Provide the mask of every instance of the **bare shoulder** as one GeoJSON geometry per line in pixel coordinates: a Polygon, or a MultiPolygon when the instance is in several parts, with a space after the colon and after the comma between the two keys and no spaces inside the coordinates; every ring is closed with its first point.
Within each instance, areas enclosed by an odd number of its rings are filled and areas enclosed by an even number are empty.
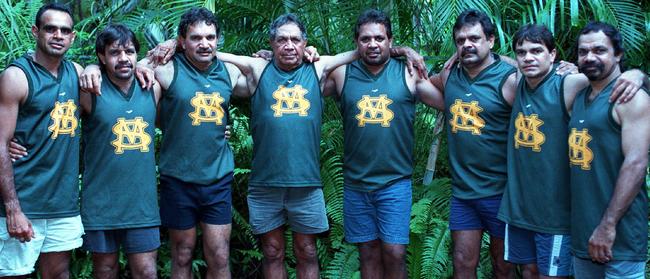
{"type": "Polygon", "coordinates": [[[80,76],[84,69],[81,65],[75,62],[72,62],[75,67],[75,68],[77,72],[78,76],[80,76]]]}
{"type": "Polygon", "coordinates": [[[227,70],[231,76],[237,76],[241,75],[241,71],[240,70],[237,66],[233,64],[228,62],[224,62],[224,64],[227,70]]]}
{"type": "Polygon", "coordinates": [[[19,67],[11,66],[6,69],[0,75],[0,97],[3,101],[16,100],[23,100],[27,95],[29,88],[27,77],[23,71],[19,67]]]}
{"type": "Polygon", "coordinates": [[[650,116],[650,95],[644,89],[640,89],[637,93],[634,98],[625,103],[616,104],[615,110],[619,115],[623,116],[627,115],[635,117],[640,116],[650,116]]]}

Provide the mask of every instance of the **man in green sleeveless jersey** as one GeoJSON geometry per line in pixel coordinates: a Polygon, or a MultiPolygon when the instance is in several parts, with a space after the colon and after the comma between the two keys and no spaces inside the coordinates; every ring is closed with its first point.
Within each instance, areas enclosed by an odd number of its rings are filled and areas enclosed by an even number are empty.
{"type": "Polygon", "coordinates": [[[169,228],[172,254],[172,278],[191,278],[192,259],[196,241],[196,224],[202,227],[204,254],[208,268],[206,277],[211,278],[230,278],[229,259],[229,242],[232,218],[231,209],[231,184],[233,180],[234,161],[232,152],[224,138],[225,128],[228,122],[228,110],[230,98],[233,94],[245,94],[246,84],[237,67],[217,59],[216,54],[220,28],[214,14],[205,8],[193,8],[182,15],[178,30],[178,43],[184,51],[175,55],[173,61],[155,68],[155,75],[164,91],[160,104],[160,119],[163,136],[160,153],[161,193],[161,224],[169,228]]]}
{"type": "Polygon", "coordinates": [[[608,102],[614,84],[620,76],[624,53],[622,38],[619,32],[609,24],[597,22],[589,22],[580,33],[577,46],[579,68],[589,79],[590,85],[577,95],[571,111],[570,132],[568,139],[571,174],[571,229],[575,274],[575,278],[644,278],[647,249],[648,221],[648,198],[644,183],[648,161],[648,151],[650,147],[650,97],[643,90],[627,103],[620,104],[608,102]]]}
{"type": "Polygon", "coordinates": [[[415,116],[415,104],[417,99],[440,110],[444,109],[443,95],[425,78],[409,75],[403,62],[390,58],[392,39],[391,23],[387,15],[377,10],[367,10],[358,17],[355,29],[355,41],[360,59],[338,68],[328,76],[327,94],[335,94],[340,99],[344,125],[344,227],[346,240],[359,246],[362,278],[407,278],[406,267],[406,246],[409,241],[409,228],[411,201],[411,177],[413,169],[413,153],[414,143],[413,124],[415,116]]]}
{"type": "Polygon", "coordinates": [[[297,275],[301,278],[319,278],[319,272],[315,238],[317,234],[329,230],[320,176],[319,156],[321,118],[323,107],[320,82],[326,74],[338,66],[353,60],[356,52],[348,52],[333,56],[322,56],[316,63],[302,63],[307,40],[304,26],[294,14],[286,14],[277,18],[271,25],[269,38],[273,53],[273,61],[219,52],[219,58],[238,66],[247,80],[252,109],[251,127],[254,143],[254,151],[251,176],[249,180],[248,201],[251,226],[255,234],[260,234],[264,256],[263,272],[266,278],[285,278],[284,257],[285,251],[284,226],[287,222],[293,232],[294,252],[297,259],[297,275]]]}
{"type": "Polygon", "coordinates": [[[36,40],[36,49],[33,55],[29,53],[13,62],[0,77],[0,192],[3,202],[0,221],[0,276],[23,276],[31,273],[38,258],[42,278],[68,278],[69,251],[80,246],[83,232],[78,205],[79,107],[78,77],[81,67],[63,57],[75,38],[72,15],[68,8],[59,4],[49,4],[40,8],[36,15],[35,23],[32,27],[32,33],[36,40]],[[13,166],[6,147],[14,135],[18,143],[32,150],[27,156],[16,160],[13,166]]]}
{"type": "Polygon", "coordinates": [[[139,47],[139,43],[133,32],[122,24],[107,26],[96,38],[96,53],[102,69],[102,97],[83,93],[79,98],[83,111],[83,127],[84,161],[83,186],[81,194],[81,215],[85,230],[83,249],[92,252],[93,264],[93,273],[95,278],[117,278],[119,272],[118,253],[120,246],[127,255],[131,273],[134,278],[157,278],[156,249],[160,246],[158,201],[154,150],[153,146],[156,106],[161,94],[160,86],[155,84],[152,90],[142,90],[135,80],[134,74],[139,47]]]}
{"type": "MultiPolygon", "coordinates": [[[[555,70],[554,62],[556,53],[553,35],[544,25],[529,25],[521,27],[514,36],[513,44],[519,69],[524,77],[518,83],[516,95],[512,108],[508,140],[508,183],[504,193],[498,217],[506,223],[506,233],[504,259],[510,262],[523,265],[523,278],[567,277],[573,273],[570,251],[570,210],[569,163],[565,156],[568,152],[567,137],[569,116],[568,112],[578,91],[589,85],[587,77],[581,74],[562,76],[554,74],[555,70]],[[547,212],[542,216],[538,212],[547,212]]],[[[635,81],[638,74],[641,80],[645,75],[636,69],[628,73],[635,81]]],[[[620,91],[624,91],[626,86],[622,86],[620,91]]]]}
{"type": "MultiPolygon", "coordinates": [[[[231,184],[233,180],[234,161],[232,152],[225,139],[229,103],[231,95],[246,95],[246,82],[237,67],[216,58],[216,50],[220,28],[214,14],[205,8],[192,8],[182,15],[178,30],[178,37],[173,44],[178,43],[184,51],[175,54],[170,62],[155,67],[155,76],[163,91],[160,102],[160,125],[163,135],[161,146],[159,167],[161,184],[160,199],[160,215],[163,226],[168,228],[171,240],[172,268],[172,278],[191,278],[193,253],[196,243],[196,225],[201,225],[208,278],[230,278],[229,259],[229,241],[231,229],[231,184]]],[[[91,91],[97,91],[96,82],[99,78],[96,66],[87,68],[82,76],[89,81],[83,85],[91,91]]],[[[146,58],[137,63],[148,68],[150,59],[146,58]]]]}
{"type": "Polygon", "coordinates": [[[432,81],[439,89],[444,90],[449,154],[452,178],[453,195],[451,200],[450,229],[452,231],[454,278],[475,278],[479,258],[480,244],[483,231],[487,230],[490,235],[490,250],[495,266],[496,278],[508,278],[512,274],[511,265],[503,260],[503,243],[505,224],[496,217],[507,178],[506,154],[507,132],[516,83],[515,68],[507,64],[490,51],[494,43],[495,27],[485,13],[475,10],[466,10],[457,19],[453,29],[453,35],[460,63],[444,70],[438,75],[432,77],[432,81]]]}

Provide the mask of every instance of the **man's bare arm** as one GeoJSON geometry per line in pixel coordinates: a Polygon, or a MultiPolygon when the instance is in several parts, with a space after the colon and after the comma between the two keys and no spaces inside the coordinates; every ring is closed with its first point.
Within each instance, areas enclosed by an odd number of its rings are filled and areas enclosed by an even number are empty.
{"type": "Polygon", "coordinates": [[[516,73],[512,73],[507,79],[504,83],[502,89],[502,93],[504,98],[511,107],[513,103],[516,95],[518,77],[516,73]]]}
{"type": "Polygon", "coordinates": [[[595,229],[589,240],[589,253],[592,259],[602,263],[613,260],[611,249],[616,237],[616,226],[638,193],[645,190],[644,183],[648,161],[648,150],[650,146],[650,97],[644,91],[628,103],[616,105],[613,113],[614,118],[621,124],[622,151],[625,158],[619,171],[613,195],[599,225],[595,229]]]}
{"type": "Polygon", "coordinates": [[[232,90],[232,94],[237,97],[246,98],[251,96],[252,94],[248,89],[246,77],[241,72],[238,67],[230,63],[223,63],[225,64],[229,74],[232,86],[233,86],[232,90]]]}
{"type": "Polygon", "coordinates": [[[17,238],[20,242],[29,241],[35,236],[32,228],[31,223],[22,211],[17,195],[14,182],[13,166],[8,151],[8,146],[14,134],[16,126],[19,108],[20,104],[26,100],[28,93],[28,82],[24,73],[19,69],[15,67],[9,67],[0,76],[0,193],[7,216],[7,229],[10,236],[17,238]]]}

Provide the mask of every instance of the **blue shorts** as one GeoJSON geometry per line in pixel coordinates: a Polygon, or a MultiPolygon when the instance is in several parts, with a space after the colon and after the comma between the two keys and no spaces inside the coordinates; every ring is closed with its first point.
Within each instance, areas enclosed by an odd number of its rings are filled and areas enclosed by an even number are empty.
{"type": "Polygon", "coordinates": [[[117,253],[121,245],[126,254],[142,253],[156,250],[160,245],[160,235],[158,227],[147,227],[145,228],[137,228],[106,230],[99,230],[87,231],[83,237],[83,244],[82,249],[95,253],[117,253]]]}
{"type": "Polygon", "coordinates": [[[646,264],[643,260],[639,262],[635,261],[620,261],[614,260],[604,264],[593,262],[589,259],[584,259],[576,257],[573,257],[575,274],[573,278],[578,279],[603,278],[610,279],[641,279],[645,278],[645,268],[646,264]]]}
{"type": "Polygon", "coordinates": [[[263,234],[271,231],[288,223],[292,231],[303,234],[317,234],[327,231],[329,227],[322,187],[249,187],[247,199],[248,203],[250,224],[253,234],[263,234]]]}
{"type": "Polygon", "coordinates": [[[410,179],[405,179],[396,182],[381,189],[371,192],[361,192],[348,189],[344,189],[344,201],[343,205],[344,217],[344,229],[346,242],[357,243],[367,242],[380,238],[384,243],[397,244],[409,244],[409,227],[412,196],[411,183],[410,179]]]}
{"type": "Polygon", "coordinates": [[[536,264],[541,275],[548,276],[559,276],[566,277],[573,274],[572,257],[570,253],[571,245],[571,239],[569,235],[556,235],[536,232],[507,224],[504,246],[504,260],[517,264],[536,264]]]}
{"type": "Polygon", "coordinates": [[[232,173],[213,184],[209,185],[205,185],[186,182],[167,176],[160,175],[160,214],[162,226],[172,229],[181,230],[185,230],[195,227],[198,222],[215,225],[223,225],[232,223],[231,192],[231,184],[233,180],[232,173]]]}
{"type": "Polygon", "coordinates": [[[505,223],[497,219],[497,215],[500,206],[502,195],[495,196],[476,199],[460,199],[452,196],[450,208],[449,227],[451,231],[472,230],[487,230],[490,235],[494,237],[501,238],[505,238],[505,223]]]}

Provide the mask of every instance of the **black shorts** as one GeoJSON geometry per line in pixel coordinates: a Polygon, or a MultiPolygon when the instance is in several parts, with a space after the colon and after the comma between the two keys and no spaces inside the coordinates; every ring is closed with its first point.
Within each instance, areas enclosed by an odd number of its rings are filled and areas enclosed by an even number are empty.
{"type": "Polygon", "coordinates": [[[231,186],[234,176],[230,174],[213,184],[207,185],[186,182],[167,176],[160,175],[160,183],[161,187],[160,196],[160,214],[162,226],[172,229],[181,230],[185,230],[195,227],[198,222],[215,225],[223,225],[232,223],[232,213],[231,186]]]}

